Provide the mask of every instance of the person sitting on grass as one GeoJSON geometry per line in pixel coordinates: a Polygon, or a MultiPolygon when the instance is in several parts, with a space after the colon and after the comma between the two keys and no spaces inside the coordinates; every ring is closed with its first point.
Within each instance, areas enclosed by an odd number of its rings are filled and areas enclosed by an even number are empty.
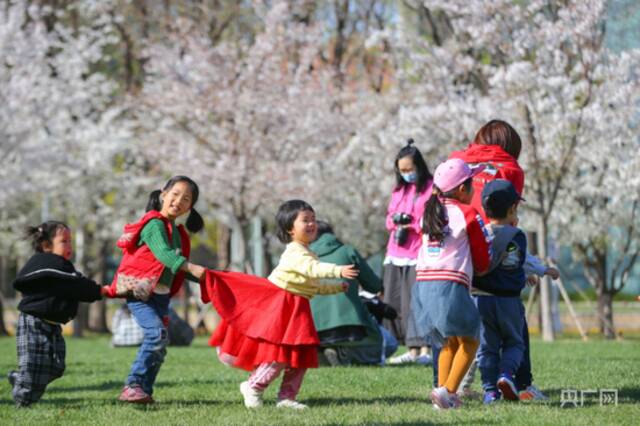
{"type": "Polygon", "coordinates": [[[359,294],[359,284],[366,291],[377,294],[382,288],[382,281],[373,271],[366,261],[354,247],[343,243],[337,239],[330,224],[323,221],[318,221],[318,238],[308,247],[319,256],[319,261],[338,264],[355,264],[360,273],[357,280],[346,280],[350,286],[346,292],[310,300],[314,321],[320,340],[320,351],[331,366],[358,364],[384,364],[385,360],[397,350],[398,344],[394,336],[378,323],[361,300],[359,294]]]}

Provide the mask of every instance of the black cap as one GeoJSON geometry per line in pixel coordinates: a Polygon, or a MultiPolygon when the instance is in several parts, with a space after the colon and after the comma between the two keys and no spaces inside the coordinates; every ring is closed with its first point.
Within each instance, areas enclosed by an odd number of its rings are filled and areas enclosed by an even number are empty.
{"type": "Polygon", "coordinates": [[[514,186],[510,181],[502,179],[496,179],[485,184],[481,196],[483,209],[484,209],[487,216],[500,218],[505,216],[507,211],[511,206],[524,199],[517,193],[514,186]]]}

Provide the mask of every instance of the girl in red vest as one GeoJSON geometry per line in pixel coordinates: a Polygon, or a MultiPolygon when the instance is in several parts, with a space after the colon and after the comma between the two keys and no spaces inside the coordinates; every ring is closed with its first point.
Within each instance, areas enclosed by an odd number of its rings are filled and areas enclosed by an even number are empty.
{"type": "Polygon", "coordinates": [[[109,296],[116,297],[122,294],[128,294],[127,304],[134,318],[144,332],[144,339],[118,400],[133,403],[151,403],[154,382],[166,354],[169,298],[179,291],[186,275],[198,282],[205,272],[203,267],[189,262],[190,244],[188,235],[183,226],[174,224],[177,218],[189,213],[185,227],[192,232],[198,232],[203,226],[203,220],[193,207],[197,201],[199,193],[197,183],[185,176],[175,176],[169,180],[162,190],[153,191],[150,195],[146,213],[138,222],[126,225],[117,245],[123,250],[123,258],[110,287],[109,296]]]}

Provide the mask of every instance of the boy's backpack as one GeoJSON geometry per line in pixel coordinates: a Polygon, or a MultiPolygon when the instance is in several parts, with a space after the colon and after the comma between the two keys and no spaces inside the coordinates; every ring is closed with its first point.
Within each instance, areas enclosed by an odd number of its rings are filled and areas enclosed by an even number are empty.
{"type": "Polygon", "coordinates": [[[515,237],[519,233],[523,231],[516,227],[508,225],[502,225],[492,227],[494,236],[491,246],[492,253],[490,266],[488,272],[495,270],[505,259],[508,255],[507,250],[508,245],[515,237]]]}

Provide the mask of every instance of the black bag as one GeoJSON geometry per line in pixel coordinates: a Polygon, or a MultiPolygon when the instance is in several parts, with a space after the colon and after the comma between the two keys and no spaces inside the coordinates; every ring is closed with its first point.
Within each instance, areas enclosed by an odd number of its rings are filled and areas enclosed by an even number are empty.
{"type": "Polygon", "coordinates": [[[382,323],[382,319],[387,319],[392,320],[396,319],[398,315],[395,309],[389,305],[381,301],[378,297],[368,298],[361,296],[361,300],[368,310],[376,319],[378,323],[382,323]]]}

